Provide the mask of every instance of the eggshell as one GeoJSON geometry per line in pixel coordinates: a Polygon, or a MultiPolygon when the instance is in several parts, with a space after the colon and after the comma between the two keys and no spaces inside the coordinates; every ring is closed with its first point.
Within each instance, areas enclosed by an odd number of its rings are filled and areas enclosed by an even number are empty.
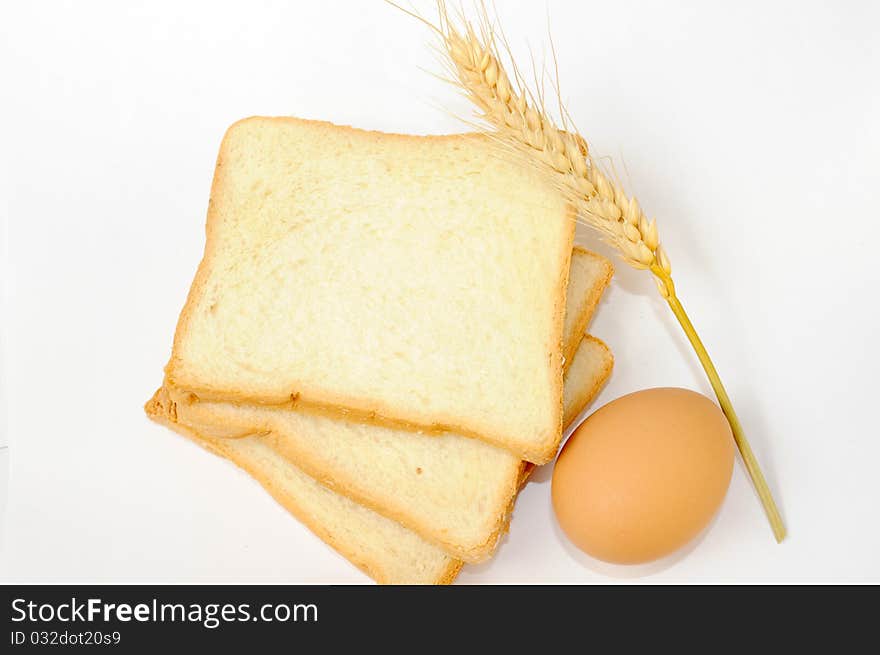
{"type": "Polygon", "coordinates": [[[644,563],[667,555],[682,547],[704,529],[720,506],[730,483],[734,456],[734,443],[729,425],[723,413],[713,401],[693,391],[675,388],[655,388],[632,393],[609,403],[594,413],[572,434],[558,457],[552,478],[552,503],[560,526],[571,541],[589,555],[608,562],[626,564],[644,563]]]}

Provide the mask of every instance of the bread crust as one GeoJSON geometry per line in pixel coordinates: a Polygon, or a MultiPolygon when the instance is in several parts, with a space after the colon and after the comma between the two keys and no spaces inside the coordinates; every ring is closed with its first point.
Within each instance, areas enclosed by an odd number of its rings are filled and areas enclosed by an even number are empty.
{"type": "MultiPolygon", "coordinates": [[[[614,362],[614,358],[613,353],[607,345],[600,339],[588,334],[585,334],[581,344],[585,341],[591,342],[601,346],[606,355],[605,362],[602,370],[600,374],[596,379],[592,387],[583,390],[574,404],[579,408],[572,419],[572,424],[588,405],[598,394],[607,382],[613,370],[614,362]]],[[[536,466],[529,462],[523,462],[524,466],[519,481],[519,485],[520,491],[528,481],[536,466]]],[[[571,424],[565,428],[571,427],[571,424]]]]}
{"type": "MultiPolygon", "coordinates": [[[[557,429],[540,444],[534,447],[526,447],[522,453],[517,453],[522,459],[538,464],[547,463],[554,458],[560,444],[564,427],[563,422],[564,403],[563,398],[564,374],[564,346],[563,342],[566,295],[570,274],[572,251],[576,228],[576,212],[573,206],[569,204],[568,211],[570,220],[568,222],[569,229],[560,257],[565,258],[567,263],[563,266],[563,274],[557,284],[554,321],[556,335],[550,355],[552,364],[550,374],[550,383],[553,390],[552,398],[558,398],[557,413],[557,429]]],[[[499,442],[500,447],[510,449],[509,445],[499,442]]]]}
{"type": "MultiPolygon", "coordinates": [[[[479,563],[491,557],[501,536],[505,531],[517,492],[521,485],[524,467],[523,463],[514,463],[505,478],[506,482],[495,492],[498,503],[493,520],[487,527],[481,540],[463,543],[453,538],[417,512],[397,509],[380,495],[371,493],[355,480],[330,467],[307,448],[303,448],[296,439],[286,440],[273,433],[272,422],[254,424],[245,419],[237,421],[226,414],[222,417],[199,416],[199,402],[194,402],[189,394],[168,388],[168,392],[188,424],[197,426],[203,434],[221,438],[235,438],[260,436],[269,442],[276,451],[323,485],[407,527],[454,556],[468,563],[479,563]]],[[[568,349],[573,342],[572,357],[584,338],[583,329],[589,321],[608,282],[608,274],[597,280],[589,289],[585,298],[578,301],[574,318],[575,329],[563,347],[568,349]]],[[[576,415],[580,413],[604,381],[609,371],[603,371],[590,388],[580,389],[581,395],[577,400],[576,415]]],[[[577,247],[572,251],[600,262],[609,275],[611,264],[604,258],[577,247]]],[[[338,419],[338,414],[330,413],[330,417],[338,419]]]]}
{"type": "MultiPolygon", "coordinates": [[[[494,551],[498,540],[508,522],[516,494],[519,487],[518,483],[521,473],[521,462],[515,462],[504,486],[497,494],[503,501],[485,540],[464,546],[447,538],[429,522],[419,517],[417,513],[405,512],[391,508],[380,498],[365,492],[361,486],[320,464],[310,452],[283,443],[269,431],[256,429],[249,432],[245,429],[237,435],[242,438],[257,436],[267,442],[273,449],[308,475],[326,487],[404,526],[435,545],[440,547],[452,556],[468,563],[479,563],[489,558],[494,551]]],[[[214,425],[193,419],[184,412],[183,420],[189,424],[198,427],[199,431],[213,436],[214,425]]]]}
{"type": "MultiPolygon", "coordinates": [[[[338,471],[330,470],[309,452],[278,438],[268,426],[246,426],[244,422],[231,429],[222,421],[222,430],[239,437],[259,436],[270,444],[273,449],[308,475],[330,489],[394,521],[415,532],[427,541],[441,548],[451,555],[467,563],[479,563],[489,558],[494,552],[500,539],[507,530],[517,495],[534,466],[527,462],[521,461],[512,466],[506,482],[497,497],[502,499],[492,524],[485,539],[476,543],[463,544],[452,540],[439,528],[416,513],[390,507],[385,499],[368,493],[357,481],[341,475],[338,471]]],[[[573,402],[574,409],[573,421],[592,400],[605,383],[613,367],[613,357],[605,344],[588,334],[584,340],[598,344],[606,355],[603,368],[590,384],[581,389],[573,402]]],[[[220,420],[207,422],[189,416],[185,407],[177,409],[186,423],[197,426],[202,433],[213,433],[220,420]]]]}
{"type": "Polygon", "coordinates": [[[592,252],[576,244],[572,250],[580,255],[590,257],[600,262],[603,270],[603,275],[599,284],[591,288],[586,300],[586,306],[583,311],[579,313],[575,323],[574,332],[575,338],[563,344],[564,366],[564,371],[568,370],[576,352],[586,334],[586,330],[598,304],[601,299],[613,276],[614,270],[612,262],[606,258],[592,252]]]}
{"type": "Polygon", "coordinates": [[[583,342],[591,342],[601,347],[606,355],[602,371],[595,381],[592,387],[583,389],[574,404],[580,408],[572,420],[573,423],[577,417],[595,397],[606,383],[612,373],[614,365],[614,354],[604,341],[592,335],[588,334],[584,338],[583,342]]]}
{"type": "MultiPolygon", "coordinates": [[[[387,584],[379,565],[364,558],[357,552],[338,542],[320,525],[308,519],[307,514],[301,511],[296,499],[278,490],[269,478],[253,471],[219,446],[216,439],[212,441],[200,434],[194,426],[185,426],[177,421],[177,410],[164,388],[160,388],[146,405],[145,410],[150,418],[186,436],[213,453],[231,460],[250,474],[283,506],[315,534],[369,576],[381,584],[387,584]]],[[[360,497],[356,490],[332,480],[322,477],[313,476],[307,466],[300,466],[304,472],[337,493],[341,493],[353,500],[415,531],[424,538],[428,537],[423,529],[414,529],[407,517],[401,517],[360,497]]],[[[605,364],[591,387],[585,389],[574,403],[576,407],[575,416],[579,415],[605,384],[613,368],[613,355],[605,343],[589,334],[583,339],[600,345],[606,353],[605,364]]],[[[508,531],[513,507],[519,492],[524,487],[535,467],[532,463],[523,461],[517,468],[514,487],[507,509],[489,541],[495,545],[502,535],[508,531]]],[[[452,584],[465,561],[454,554],[461,550],[455,546],[451,549],[441,540],[430,538],[426,539],[450,553],[449,566],[435,579],[434,584],[452,584]]]]}
{"type": "Polygon", "coordinates": [[[568,219],[563,227],[563,238],[558,256],[560,275],[554,290],[555,298],[550,339],[546,345],[549,358],[549,384],[552,391],[550,398],[559,398],[558,406],[548,408],[552,418],[546,429],[527,443],[497,431],[485,422],[474,419],[471,425],[463,425],[458,418],[437,412],[431,417],[409,408],[394,407],[377,399],[360,398],[325,390],[310,389],[304,384],[295,384],[283,394],[256,396],[240,389],[213,386],[200,380],[188,379],[181,369],[178,355],[184,337],[192,321],[195,308],[211,275],[215,257],[216,203],[214,192],[222,183],[230,138],[238,126],[250,121],[305,124],[399,140],[463,141],[488,138],[478,134],[463,134],[428,136],[389,134],[291,117],[260,117],[254,116],[235,122],[227,131],[222,141],[216,164],[207,216],[205,249],[175,331],[172,355],[165,368],[166,382],[178,402],[184,400],[178,392],[193,394],[204,400],[289,408],[293,400],[303,410],[327,413],[392,427],[403,427],[431,432],[451,432],[481,439],[512,451],[524,459],[540,464],[548,462],[554,457],[562,435],[562,404],[563,366],[562,339],[564,323],[565,297],[577,217],[573,207],[568,207],[568,219]]]}
{"type": "MultiPolygon", "coordinates": [[[[195,428],[180,423],[176,418],[176,413],[171,407],[163,389],[161,387],[146,404],[144,410],[152,420],[169,428],[193,441],[212,453],[230,461],[253,477],[273,498],[312,532],[367,575],[380,584],[394,584],[383,573],[381,565],[368,559],[345,544],[338,541],[320,524],[309,519],[307,513],[303,511],[297,499],[278,488],[271,479],[249,466],[234,454],[222,448],[222,440],[212,440],[203,436],[195,428]]],[[[429,584],[444,585],[452,584],[462,567],[462,562],[449,558],[449,562],[429,584]]]]}

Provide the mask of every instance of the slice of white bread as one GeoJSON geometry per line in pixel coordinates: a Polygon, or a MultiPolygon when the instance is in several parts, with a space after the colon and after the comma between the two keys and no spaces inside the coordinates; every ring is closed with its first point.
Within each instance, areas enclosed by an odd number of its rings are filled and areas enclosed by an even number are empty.
{"type": "Polygon", "coordinates": [[[253,477],[284,507],[326,543],[380,584],[450,584],[461,569],[462,563],[395,522],[325,487],[298,469],[258,438],[230,439],[216,439],[201,435],[197,429],[178,422],[173,412],[173,405],[161,388],[146,406],[147,414],[154,420],[171,428],[198,443],[210,451],[233,462],[253,477]]]}
{"type": "MultiPolygon", "coordinates": [[[[274,450],[265,437],[215,438],[202,434],[199,426],[185,425],[179,419],[176,406],[162,387],[145,406],[146,412],[153,420],[166,425],[192,439],[214,453],[229,459],[253,476],[274,498],[318,536],[377,582],[388,584],[451,584],[461,567],[462,562],[395,521],[365,507],[319,483],[274,450]]],[[[576,353],[568,377],[584,375],[581,371],[594,367],[591,344],[603,345],[597,340],[588,336],[576,353]]],[[[565,420],[568,424],[578,416],[592,395],[580,396],[571,385],[566,385],[565,404],[565,420]]],[[[605,347],[605,355],[610,363],[611,356],[605,347]]]]}
{"type": "MultiPolygon", "coordinates": [[[[402,524],[469,563],[487,559],[495,549],[523,474],[522,461],[510,452],[471,438],[450,434],[427,436],[411,430],[342,419],[337,416],[260,406],[202,401],[192,403],[185,400],[176,403],[179,419],[198,427],[202,434],[220,438],[264,435],[274,448],[301,469],[324,484],[402,524]]],[[[605,258],[581,249],[574,249],[567,296],[565,349],[576,349],[584,337],[583,330],[610,278],[611,266],[605,258]]],[[[584,343],[575,375],[566,375],[565,388],[567,413],[584,406],[607,377],[612,365],[610,351],[594,338],[584,343]]]]}
{"type": "Polygon", "coordinates": [[[236,123],[227,131],[220,149],[209,204],[205,253],[180,318],[166,378],[175,399],[191,394],[203,399],[287,406],[292,400],[371,421],[471,435],[507,449],[536,464],[551,460],[557,449],[562,430],[562,338],[565,295],[575,223],[570,206],[533,171],[499,157],[490,139],[477,135],[426,137],[383,134],[299,119],[254,117],[236,123]]]}

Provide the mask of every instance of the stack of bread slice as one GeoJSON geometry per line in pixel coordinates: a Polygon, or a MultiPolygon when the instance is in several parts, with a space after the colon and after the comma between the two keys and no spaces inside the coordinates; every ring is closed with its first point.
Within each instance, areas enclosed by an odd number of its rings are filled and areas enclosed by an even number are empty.
{"type": "Polygon", "coordinates": [[[209,206],[205,253],[179,321],[163,385],[146,405],[147,414],[242,467],[318,536],[380,583],[451,583],[463,563],[489,559],[507,527],[517,494],[533,466],[552,460],[565,427],[581,413],[611,372],[612,354],[602,342],[583,333],[613,270],[606,259],[573,246],[574,220],[562,197],[532,172],[506,160],[488,139],[475,135],[424,137],[381,134],[290,118],[250,118],[231,126],[220,149],[209,206]]]}

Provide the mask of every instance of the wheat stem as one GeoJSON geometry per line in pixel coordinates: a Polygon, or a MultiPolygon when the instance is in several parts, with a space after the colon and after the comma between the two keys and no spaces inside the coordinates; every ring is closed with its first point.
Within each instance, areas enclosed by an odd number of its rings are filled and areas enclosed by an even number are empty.
{"type": "MultiPolygon", "coordinates": [[[[586,141],[572,128],[562,130],[546,111],[540,88],[533,92],[525,84],[507,48],[508,59],[512,62],[513,79],[507,75],[495,42],[495,33],[483,6],[478,30],[462,18],[462,26],[459,30],[450,22],[443,0],[438,0],[439,26],[431,26],[440,37],[440,50],[452,81],[479,110],[479,116],[488,127],[484,131],[505,150],[542,174],[576,209],[579,221],[595,229],[633,267],[652,271],[661,294],[667,301],[698,356],[732,429],[734,439],[778,541],[785,537],[785,529],[773,498],[714,365],[675,293],[670,261],[660,242],[657,224],[645,214],[636,198],[628,195],[616,181],[605,173],[590,153],[586,141]]],[[[560,113],[563,121],[568,114],[563,107],[560,113]]]]}
{"type": "Polygon", "coordinates": [[[678,297],[671,276],[658,266],[651,268],[651,272],[666,288],[666,292],[662,293],[692,346],[701,363],[731,428],[735,442],[769,520],[776,541],[780,543],[786,536],[786,529],[777,506],[758,462],[752,450],[730,399],[711,358],[678,297]]]}

